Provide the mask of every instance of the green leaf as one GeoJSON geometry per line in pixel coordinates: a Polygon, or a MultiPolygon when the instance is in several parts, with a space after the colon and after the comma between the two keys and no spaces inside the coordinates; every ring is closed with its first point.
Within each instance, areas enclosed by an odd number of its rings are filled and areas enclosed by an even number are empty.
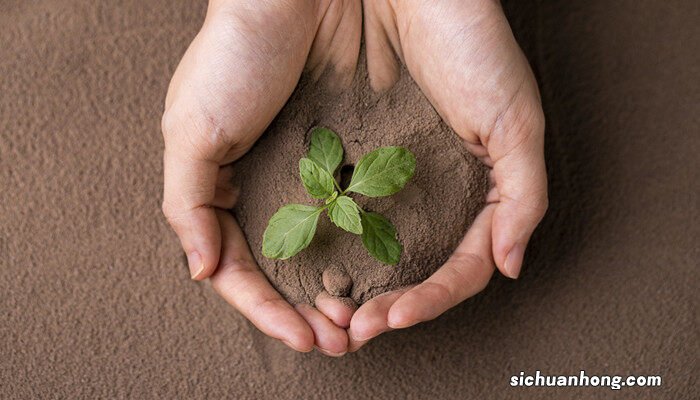
{"type": "Polygon", "coordinates": [[[362,237],[362,241],[365,247],[372,256],[383,263],[394,265],[398,263],[402,250],[402,246],[396,238],[396,229],[388,219],[377,213],[369,212],[362,213],[361,221],[363,230],[362,237]]]}
{"type": "Polygon", "coordinates": [[[416,164],[415,156],[409,150],[402,147],[392,147],[379,148],[363,156],[355,167],[350,183],[346,191],[359,193],[371,197],[376,197],[392,195],[402,189],[406,183],[410,180],[414,173],[416,164]]]}
{"type": "Polygon", "coordinates": [[[308,158],[315,162],[324,169],[332,176],[343,158],[343,150],[340,138],[332,131],[326,128],[315,128],[312,132],[310,147],[308,158]]]}
{"type": "Polygon", "coordinates": [[[262,252],[265,257],[276,259],[287,259],[293,256],[309,245],[315,234],[318,218],[323,208],[296,204],[292,204],[283,206],[271,217],[263,236],[262,252]]]}
{"type": "Polygon", "coordinates": [[[349,196],[340,196],[328,206],[328,216],[334,224],[340,228],[352,233],[358,234],[362,234],[363,231],[360,216],[360,211],[356,203],[349,196]]]}
{"type": "Polygon", "coordinates": [[[299,168],[302,182],[309,194],[316,199],[323,199],[332,195],[334,191],[334,181],[332,176],[327,171],[323,169],[315,162],[307,158],[302,158],[299,163],[299,168]]]}

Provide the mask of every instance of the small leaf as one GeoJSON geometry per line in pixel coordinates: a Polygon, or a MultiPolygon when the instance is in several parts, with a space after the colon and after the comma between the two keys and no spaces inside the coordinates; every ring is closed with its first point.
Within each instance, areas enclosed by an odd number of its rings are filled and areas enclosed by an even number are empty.
{"type": "Polygon", "coordinates": [[[363,156],[355,167],[350,183],[346,191],[359,193],[371,197],[376,197],[392,195],[402,189],[406,183],[410,180],[414,173],[416,164],[415,156],[408,150],[402,147],[392,147],[379,148],[363,156]]]}
{"type": "Polygon", "coordinates": [[[355,234],[362,234],[363,230],[360,218],[360,211],[356,203],[349,196],[340,196],[329,205],[328,212],[329,217],[334,224],[342,229],[355,234]]]}
{"type": "Polygon", "coordinates": [[[369,212],[362,213],[361,221],[363,230],[362,237],[362,241],[365,247],[372,256],[383,263],[394,265],[398,263],[402,250],[402,246],[396,238],[396,229],[388,219],[377,213],[369,212]]]}
{"type": "Polygon", "coordinates": [[[332,131],[326,128],[315,128],[312,132],[310,147],[308,158],[315,162],[332,176],[343,158],[343,150],[340,138],[332,131]]]}
{"type": "Polygon", "coordinates": [[[323,199],[332,195],[334,191],[334,181],[332,176],[313,161],[307,158],[302,158],[299,163],[299,168],[302,182],[309,194],[316,199],[323,199]]]}
{"type": "Polygon", "coordinates": [[[287,259],[293,256],[309,245],[315,234],[318,218],[323,208],[296,204],[292,204],[283,206],[271,217],[263,236],[262,252],[265,257],[276,259],[287,259]]]}

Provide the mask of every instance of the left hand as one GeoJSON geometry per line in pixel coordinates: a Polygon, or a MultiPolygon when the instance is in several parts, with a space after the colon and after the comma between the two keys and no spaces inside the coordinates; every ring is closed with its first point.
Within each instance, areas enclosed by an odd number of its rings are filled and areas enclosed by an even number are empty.
{"type": "Polygon", "coordinates": [[[481,291],[488,283],[496,266],[506,277],[518,278],[529,238],[547,209],[547,184],[544,157],[544,119],[536,81],[524,55],[515,40],[499,3],[493,0],[449,0],[438,2],[425,0],[400,2],[386,1],[364,2],[365,32],[369,75],[372,87],[377,90],[389,89],[398,79],[400,61],[405,63],[413,78],[442,117],[464,141],[466,148],[489,167],[492,187],[487,197],[487,205],[478,216],[449,260],[427,280],[411,288],[385,293],[365,303],[353,314],[327,298],[317,302],[317,307],[332,320],[349,322],[349,350],[353,351],[383,332],[406,327],[435,318],[450,308],[481,291]]]}
{"type": "Polygon", "coordinates": [[[343,354],[347,349],[347,332],[317,310],[307,305],[298,305],[295,309],[274,289],[255,261],[241,229],[229,209],[233,207],[239,194],[231,185],[232,163],[247,152],[287,101],[304,69],[313,76],[319,76],[326,69],[338,71],[335,81],[341,84],[351,82],[360,45],[361,23],[361,7],[357,0],[284,0],[272,1],[248,0],[210,0],[204,24],[180,62],[169,87],[162,124],[165,147],[163,212],[178,236],[187,257],[192,279],[202,280],[210,277],[213,288],[264,333],[299,351],[310,351],[315,347],[329,355],[343,354]]]}

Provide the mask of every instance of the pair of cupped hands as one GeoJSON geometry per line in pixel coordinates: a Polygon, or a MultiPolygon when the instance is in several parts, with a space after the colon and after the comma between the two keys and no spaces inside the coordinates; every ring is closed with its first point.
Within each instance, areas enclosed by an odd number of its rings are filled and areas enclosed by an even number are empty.
{"type": "Polygon", "coordinates": [[[169,85],[162,125],[165,142],[163,211],[182,243],[193,280],[210,279],[214,289],[264,333],[303,353],[314,348],[327,355],[338,356],[356,350],[381,333],[430,320],[485,288],[496,268],[512,279],[519,275],[527,242],[547,209],[546,173],[544,159],[544,120],[536,81],[522,52],[516,42],[498,1],[492,0],[370,0],[211,0],[204,24],[183,57],[169,85]],[[311,305],[292,306],[280,296],[257,266],[242,231],[230,211],[240,193],[230,184],[234,162],[249,150],[289,98],[303,72],[316,78],[325,72],[340,89],[352,83],[363,33],[371,88],[383,92],[397,81],[403,63],[436,110],[461,138],[467,149],[489,167],[491,188],[484,207],[449,260],[423,283],[375,297],[355,310],[323,292],[311,305]]]}

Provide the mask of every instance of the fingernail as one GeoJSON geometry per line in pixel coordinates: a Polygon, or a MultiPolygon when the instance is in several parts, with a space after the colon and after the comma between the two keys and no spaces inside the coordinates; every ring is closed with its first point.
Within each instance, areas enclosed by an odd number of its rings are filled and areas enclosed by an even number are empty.
{"type": "Polygon", "coordinates": [[[393,318],[390,317],[387,324],[390,328],[395,329],[403,329],[414,325],[418,323],[418,321],[395,321],[396,318],[391,319],[393,318]]]}
{"type": "Polygon", "coordinates": [[[387,326],[392,329],[403,329],[418,324],[422,320],[414,318],[418,315],[415,308],[411,310],[408,314],[405,312],[401,312],[403,309],[392,306],[388,313],[387,318],[387,326]]]}
{"type": "Polygon", "coordinates": [[[506,258],[504,268],[506,272],[510,278],[514,279],[518,278],[521,268],[523,260],[524,254],[524,246],[516,243],[511,249],[506,258]]]}
{"type": "Polygon", "coordinates": [[[338,357],[342,356],[346,354],[346,352],[336,353],[326,350],[316,346],[314,346],[314,348],[323,354],[329,356],[334,357],[338,357]]]}
{"type": "Polygon", "coordinates": [[[204,265],[200,255],[197,251],[193,251],[187,255],[189,270],[190,268],[191,279],[195,279],[201,274],[204,269],[204,265]]]}
{"type": "Polygon", "coordinates": [[[391,328],[395,329],[400,328],[402,324],[401,323],[400,319],[390,312],[389,311],[387,318],[387,325],[391,328]]]}
{"type": "Polygon", "coordinates": [[[350,331],[349,333],[349,337],[352,341],[359,342],[365,342],[370,340],[379,335],[379,333],[373,335],[365,336],[367,337],[353,335],[350,331]]]}

